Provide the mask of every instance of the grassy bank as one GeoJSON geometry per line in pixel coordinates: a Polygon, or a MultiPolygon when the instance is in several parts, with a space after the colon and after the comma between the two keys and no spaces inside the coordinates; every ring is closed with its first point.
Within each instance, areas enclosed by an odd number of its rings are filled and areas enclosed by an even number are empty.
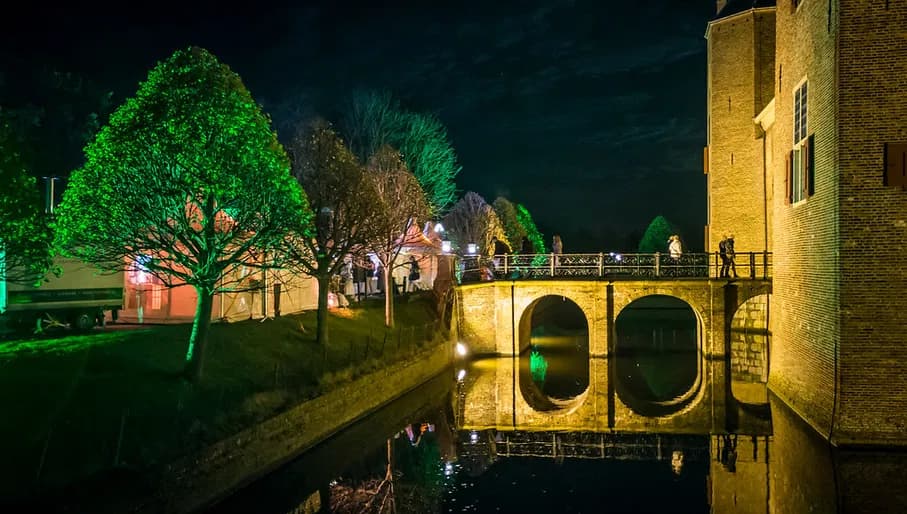
{"type": "Polygon", "coordinates": [[[387,332],[383,326],[383,302],[370,302],[361,307],[336,311],[329,316],[330,344],[323,348],[315,343],[315,312],[287,316],[262,322],[256,320],[212,326],[204,380],[194,387],[178,378],[191,326],[179,325],[144,327],[133,330],[116,328],[90,335],[0,343],[0,405],[5,406],[0,434],[3,456],[0,497],[12,497],[38,489],[53,488],[113,467],[140,469],[169,461],[233,433],[356,376],[407,357],[418,348],[441,341],[435,330],[434,306],[428,297],[399,300],[396,329],[387,332]]]}

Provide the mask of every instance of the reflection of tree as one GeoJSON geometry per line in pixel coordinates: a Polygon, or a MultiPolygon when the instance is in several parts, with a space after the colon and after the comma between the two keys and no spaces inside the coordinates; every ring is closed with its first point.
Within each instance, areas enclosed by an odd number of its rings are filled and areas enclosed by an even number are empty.
{"type": "Polygon", "coordinates": [[[431,513],[440,512],[440,503],[443,481],[438,440],[433,433],[424,432],[412,441],[402,433],[395,439],[388,439],[386,443],[385,459],[381,466],[382,474],[373,474],[363,479],[348,479],[331,486],[330,512],[338,514],[355,513],[379,514],[384,513],[431,513]]]}

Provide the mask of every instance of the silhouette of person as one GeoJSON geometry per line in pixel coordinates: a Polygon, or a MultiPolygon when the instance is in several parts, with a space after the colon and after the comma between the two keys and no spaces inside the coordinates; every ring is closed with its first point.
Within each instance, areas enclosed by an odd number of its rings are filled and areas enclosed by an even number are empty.
{"type": "Polygon", "coordinates": [[[721,266],[719,276],[721,278],[727,277],[728,275],[729,264],[727,252],[727,236],[725,233],[722,238],[718,245],[719,251],[719,255],[721,262],[721,266]]]}
{"type": "Polygon", "coordinates": [[[726,248],[727,260],[729,269],[726,271],[725,276],[729,276],[729,272],[733,272],[733,277],[735,278],[739,277],[736,271],[735,260],[734,237],[732,233],[727,237],[726,244],[726,248]]]}

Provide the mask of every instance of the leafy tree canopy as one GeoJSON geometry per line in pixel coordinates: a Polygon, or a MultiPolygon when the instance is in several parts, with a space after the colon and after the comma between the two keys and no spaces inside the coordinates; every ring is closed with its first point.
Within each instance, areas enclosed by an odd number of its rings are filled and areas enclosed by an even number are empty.
{"type": "Polygon", "coordinates": [[[35,178],[29,174],[20,151],[20,143],[4,111],[0,108],[0,184],[4,184],[0,192],[0,281],[4,280],[23,283],[33,283],[40,280],[50,266],[51,259],[51,232],[42,208],[41,198],[38,191],[35,178]]]}
{"type": "Polygon", "coordinates": [[[639,243],[638,250],[641,253],[667,252],[668,238],[672,235],[677,233],[675,228],[664,216],[658,215],[650,222],[639,243]]]}
{"type": "Polygon", "coordinates": [[[516,204],[517,219],[525,231],[532,247],[532,251],[536,254],[543,254],[547,253],[544,238],[537,228],[531,215],[527,209],[521,204],[516,204]]]}
{"type": "Polygon", "coordinates": [[[411,112],[404,109],[388,93],[360,92],[355,93],[346,114],[344,125],[352,149],[364,162],[385,145],[389,145],[400,152],[407,167],[416,177],[425,194],[433,215],[439,215],[456,200],[456,187],[454,180],[461,168],[457,163],[456,154],[449,140],[446,129],[437,117],[428,114],[411,112]]]}
{"type": "Polygon", "coordinates": [[[311,221],[305,196],[291,174],[289,159],[270,126],[270,121],[250,95],[238,76],[205,50],[196,47],[178,51],[151,71],[134,96],[120,106],[86,149],[86,164],[73,173],[58,212],[57,237],[61,248],[70,255],[105,268],[119,268],[141,259],[145,268],[171,286],[176,278],[195,287],[200,299],[187,357],[196,378],[201,374],[200,356],[195,360],[192,346],[205,342],[213,292],[237,285],[228,281],[241,266],[280,266],[287,230],[295,224],[305,227],[311,221]]]}
{"type": "Polygon", "coordinates": [[[524,240],[526,239],[528,234],[526,230],[520,222],[518,218],[516,206],[507,199],[503,197],[497,197],[492,204],[495,212],[500,220],[508,240],[513,251],[518,252],[522,249],[524,240]]]}

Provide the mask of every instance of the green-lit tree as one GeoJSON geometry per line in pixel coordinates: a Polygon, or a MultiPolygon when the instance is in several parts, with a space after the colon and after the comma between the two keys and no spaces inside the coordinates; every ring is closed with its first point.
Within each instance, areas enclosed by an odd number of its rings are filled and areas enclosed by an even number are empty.
{"type": "Polygon", "coordinates": [[[214,293],[240,287],[241,267],[266,268],[283,265],[288,225],[306,226],[311,221],[305,196],[290,172],[290,163],[268,120],[236,74],[205,50],[196,47],[178,51],[151,71],[134,96],[120,106],[86,149],[86,165],[73,172],[58,213],[57,236],[60,247],[67,254],[111,271],[140,265],[170,287],[184,283],[194,287],[199,299],[185,359],[187,375],[196,380],[201,377],[214,293]]]}
{"type": "Polygon", "coordinates": [[[539,231],[529,211],[521,204],[516,204],[517,219],[525,231],[535,254],[545,254],[547,252],[543,235],[539,231]]]}
{"type": "Polygon", "coordinates": [[[450,210],[444,218],[443,223],[452,241],[462,249],[469,243],[476,243],[479,247],[479,253],[486,256],[492,256],[495,250],[494,239],[496,238],[505,244],[510,245],[504,228],[493,208],[478,194],[474,192],[467,192],[450,210]]]}
{"type": "Polygon", "coordinates": [[[0,184],[4,184],[0,190],[0,282],[34,283],[40,280],[51,265],[51,232],[42,208],[35,178],[29,174],[20,151],[21,143],[3,110],[0,110],[0,184]]]}
{"type": "Polygon", "coordinates": [[[319,286],[317,321],[317,341],[325,345],[328,341],[327,314],[329,285],[331,277],[340,270],[346,257],[361,251],[368,242],[371,219],[375,213],[374,196],[371,192],[372,183],[354,156],[331,126],[322,120],[317,120],[298,131],[288,148],[293,158],[294,174],[304,189],[312,211],[315,215],[314,228],[309,236],[305,235],[290,247],[293,262],[306,273],[316,278],[319,286]]]}
{"type": "Polygon", "coordinates": [[[518,252],[523,248],[523,242],[527,236],[527,231],[519,221],[516,206],[506,198],[499,197],[494,200],[492,206],[502,225],[507,238],[513,251],[518,252]]]}
{"type": "Polygon", "coordinates": [[[370,239],[365,248],[377,256],[384,270],[385,312],[385,325],[393,328],[394,322],[393,289],[392,271],[397,265],[397,259],[403,247],[414,244],[422,239],[422,235],[418,228],[418,221],[426,219],[430,211],[423,191],[415,177],[409,172],[399,153],[389,146],[385,145],[377,150],[368,162],[368,173],[374,193],[376,213],[369,222],[370,230],[370,239]]]}
{"type": "Polygon", "coordinates": [[[674,227],[664,216],[658,215],[651,221],[639,242],[638,251],[643,253],[667,252],[668,238],[672,235],[677,233],[674,227]]]}
{"type": "Polygon", "coordinates": [[[345,115],[344,128],[354,152],[361,159],[366,160],[376,153],[383,145],[389,145],[400,152],[407,167],[416,177],[424,192],[433,215],[439,215],[456,200],[456,187],[454,180],[461,169],[445,128],[438,118],[432,115],[407,111],[387,93],[366,92],[361,91],[355,93],[345,115]]]}

